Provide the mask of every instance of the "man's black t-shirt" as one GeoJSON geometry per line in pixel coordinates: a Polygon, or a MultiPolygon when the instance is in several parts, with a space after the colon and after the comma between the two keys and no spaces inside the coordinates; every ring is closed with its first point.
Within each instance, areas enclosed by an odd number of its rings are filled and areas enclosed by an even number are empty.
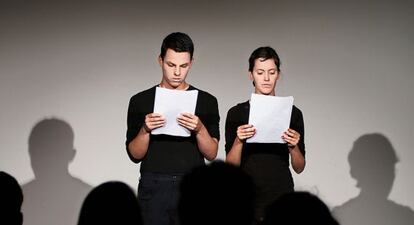
{"type": "MultiPolygon", "coordinates": [[[[131,141],[135,138],[144,123],[146,115],[153,112],[156,86],[132,96],[129,103],[127,123],[128,126],[126,144],[127,151],[132,161],[137,163],[141,161],[141,172],[164,173],[172,174],[177,173],[186,173],[194,167],[204,164],[204,158],[198,147],[196,138],[194,134],[189,137],[181,137],[166,135],[151,135],[147,152],[145,156],[142,160],[137,160],[129,153],[128,146],[131,141]]],[[[187,90],[198,90],[198,97],[195,111],[195,115],[199,117],[208,131],[210,136],[219,140],[219,116],[217,99],[210,94],[194,87],[190,85],[187,90]]]]}

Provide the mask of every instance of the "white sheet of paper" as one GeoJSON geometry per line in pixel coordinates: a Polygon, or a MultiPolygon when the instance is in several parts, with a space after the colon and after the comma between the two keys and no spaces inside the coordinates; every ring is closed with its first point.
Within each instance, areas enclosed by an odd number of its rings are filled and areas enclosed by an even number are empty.
{"type": "Polygon", "coordinates": [[[191,135],[191,132],[187,129],[179,125],[177,121],[177,118],[180,114],[185,112],[194,114],[196,106],[198,95],[198,90],[191,90],[187,91],[177,90],[172,90],[164,88],[156,87],[156,91],[154,105],[154,113],[158,113],[162,115],[166,120],[165,126],[155,129],[150,132],[155,135],[162,134],[187,137],[191,135]]]}
{"type": "Polygon", "coordinates": [[[253,125],[256,129],[256,134],[252,137],[246,140],[246,142],[251,143],[286,143],[281,137],[282,135],[289,127],[294,98],[291,96],[287,97],[271,96],[261,95],[253,93],[251,97],[250,103],[249,124],[253,125]]]}

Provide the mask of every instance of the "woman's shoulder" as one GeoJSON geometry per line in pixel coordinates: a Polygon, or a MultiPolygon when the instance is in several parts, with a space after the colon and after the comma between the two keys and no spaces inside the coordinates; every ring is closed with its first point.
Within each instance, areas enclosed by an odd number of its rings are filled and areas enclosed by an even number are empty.
{"type": "Polygon", "coordinates": [[[250,101],[246,101],[244,102],[238,103],[232,107],[228,110],[229,114],[231,112],[238,112],[242,111],[249,110],[250,107],[249,102],[250,101]]]}
{"type": "Polygon", "coordinates": [[[297,106],[293,105],[291,115],[291,122],[296,123],[304,124],[303,123],[303,114],[302,112],[297,106]]]}
{"type": "Polygon", "coordinates": [[[301,115],[302,115],[302,111],[295,105],[293,105],[292,110],[292,114],[301,115]]]}
{"type": "Polygon", "coordinates": [[[226,120],[229,121],[236,121],[243,120],[247,117],[248,119],[249,110],[250,106],[248,101],[244,102],[242,102],[235,105],[228,110],[226,120]]]}

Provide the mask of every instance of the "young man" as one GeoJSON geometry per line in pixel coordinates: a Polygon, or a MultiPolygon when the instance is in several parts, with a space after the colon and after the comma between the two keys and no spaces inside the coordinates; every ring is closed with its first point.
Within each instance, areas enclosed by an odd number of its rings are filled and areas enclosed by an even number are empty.
{"type": "Polygon", "coordinates": [[[162,70],[162,78],[160,84],[134,95],[130,100],[129,104],[127,125],[128,124],[126,147],[131,160],[137,163],[141,162],[141,176],[138,189],[138,200],[142,210],[144,225],[158,225],[177,224],[178,215],[177,210],[179,184],[182,176],[193,168],[204,164],[204,159],[213,160],[217,155],[219,136],[219,117],[217,99],[208,93],[194,87],[185,81],[193,62],[193,52],[194,48],[192,40],[187,34],[176,32],[168,35],[163,41],[160,55],[158,60],[162,70]],[[191,137],[179,137],[167,135],[151,135],[151,131],[162,126],[167,122],[163,116],[153,112],[156,86],[176,90],[198,90],[198,96],[196,105],[195,114],[183,113],[177,118],[178,124],[191,131],[191,137]]]}

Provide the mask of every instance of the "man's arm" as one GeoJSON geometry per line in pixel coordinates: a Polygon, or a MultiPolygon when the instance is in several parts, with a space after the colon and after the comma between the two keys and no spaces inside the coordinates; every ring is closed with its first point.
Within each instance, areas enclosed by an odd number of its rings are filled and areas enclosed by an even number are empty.
{"type": "Polygon", "coordinates": [[[145,121],[143,125],[139,131],[137,135],[128,145],[128,149],[130,154],[137,160],[141,160],[145,156],[147,152],[150,139],[151,130],[164,126],[165,122],[165,120],[162,116],[162,115],[155,113],[150,113],[145,116],[145,121]]]}
{"type": "Polygon", "coordinates": [[[190,113],[182,113],[177,119],[178,123],[182,126],[195,133],[196,135],[197,144],[200,151],[206,159],[210,161],[215,159],[217,155],[218,147],[218,140],[215,138],[211,137],[211,136],[199,117],[190,113]]]}
{"type": "Polygon", "coordinates": [[[134,159],[139,160],[140,160],[145,156],[148,149],[148,146],[150,138],[150,133],[145,130],[143,126],[142,126],[137,135],[128,145],[128,150],[130,154],[134,159]]]}
{"type": "Polygon", "coordinates": [[[197,131],[196,132],[196,137],[198,146],[201,152],[206,159],[210,161],[215,159],[217,155],[218,149],[218,140],[215,138],[211,137],[208,131],[202,123],[200,124],[202,124],[201,128],[197,131]]]}

